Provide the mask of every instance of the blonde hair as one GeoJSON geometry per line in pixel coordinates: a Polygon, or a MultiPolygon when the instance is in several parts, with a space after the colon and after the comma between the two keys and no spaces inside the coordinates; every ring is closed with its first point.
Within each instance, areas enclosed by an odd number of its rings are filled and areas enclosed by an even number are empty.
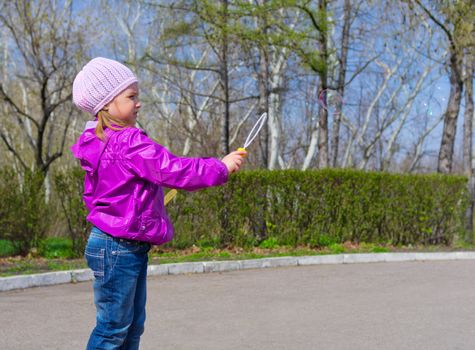
{"type": "Polygon", "coordinates": [[[115,119],[105,110],[100,110],[97,115],[98,121],[95,131],[96,136],[104,142],[106,136],[104,130],[108,128],[115,131],[119,131],[129,126],[128,124],[122,121],[115,119]]]}

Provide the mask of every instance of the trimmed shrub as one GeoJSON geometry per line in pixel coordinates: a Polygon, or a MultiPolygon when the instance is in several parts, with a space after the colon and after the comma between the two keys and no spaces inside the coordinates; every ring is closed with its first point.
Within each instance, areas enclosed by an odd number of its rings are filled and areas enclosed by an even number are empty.
{"type": "Polygon", "coordinates": [[[178,196],[168,209],[176,227],[176,238],[171,244],[180,246],[193,244],[205,238],[211,239],[221,245],[257,245],[271,236],[281,245],[297,245],[326,246],[347,241],[385,243],[397,245],[418,244],[450,244],[462,230],[463,216],[467,201],[465,177],[440,175],[405,175],[338,169],[321,170],[245,171],[232,175],[227,185],[178,196]]]}
{"type": "Polygon", "coordinates": [[[35,172],[27,171],[22,175],[17,174],[14,169],[6,167],[0,170],[0,225],[1,229],[0,234],[0,239],[9,240],[13,246],[15,251],[22,255],[27,255],[32,248],[37,248],[42,239],[46,236],[51,217],[50,209],[45,202],[44,175],[39,172],[35,172]]]}
{"type": "Polygon", "coordinates": [[[86,219],[87,213],[82,197],[84,185],[84,172],[81,168],[77,167],[67,172],[59,173],[55,175],[54,180],[58,198],[61,204],[62,211],[67,223],[68,233],[72,243],[71,249],[74,256],[81,256],[83,255],[89,232],[92,226],[86,219]]]}
{"type": "MultiPolygon", "coordinates": [[[[216,187],[190,193],[180,191],[178,195],[166,208],[174,224],[176,233],[175,238],[168,246],[184,248],[194,245],[202,247],[218,247],[231,246],[248,247],[259,246],[264,247],[284,245],[290,246],[305,245],[316,247],[327,247],[337,251],[343,242],[402,245],[415,244],[451,244],[457,236],[463,234],[464,211],[467,205],[467,179],[461,176],[431,175],[406,175],[338,169],[301,171],[295,170],[270,171],[264,170],[243,171],[233,175],[225,186],[216,187]]],[[[83,179],[84,173],[79,167],[67,173],[58,174],[55,178],[56,191],[66,217],[75,255],[81,255],[91,226],[85,220],[87,213],[82,200],[83,179]]]]}

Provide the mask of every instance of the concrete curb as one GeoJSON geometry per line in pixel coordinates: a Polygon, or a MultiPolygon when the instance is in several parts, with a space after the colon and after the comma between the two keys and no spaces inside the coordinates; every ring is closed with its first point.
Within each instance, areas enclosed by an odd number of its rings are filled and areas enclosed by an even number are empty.
{"type": "MultiPolygon", "coordinates": [[[[220,272],[236,270],[294,266],[329,264],[341,264],[387,262],[428,261],[453,260],[475,260],[475,252],[442,252],[440,253],[386,253],[352,254],[324,255],[289,257],[279,257],[245,260],[177,263],[158,265],[149,265],[148,270],[148,276],[172,275],[198,273],[220,272]]],[[[26,288],[89,281],[93,279],[93,275],[90,269],[62,271],[38,274],[7,277],[0,278],[0,292],[26,288]]]]}

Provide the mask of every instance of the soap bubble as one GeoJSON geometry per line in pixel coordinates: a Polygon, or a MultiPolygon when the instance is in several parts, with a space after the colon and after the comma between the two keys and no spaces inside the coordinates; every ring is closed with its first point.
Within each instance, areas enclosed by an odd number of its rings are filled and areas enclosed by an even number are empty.
{"type": "Polygon", "coordinates": [[[334,109],[336,108],[341,109],[342,104],[343,100],[341,96],[338,92],[338,91],[331,89],[323,89],[319,94],[318,102],[321,107],[328,111],[329,110],[334,109]]]}

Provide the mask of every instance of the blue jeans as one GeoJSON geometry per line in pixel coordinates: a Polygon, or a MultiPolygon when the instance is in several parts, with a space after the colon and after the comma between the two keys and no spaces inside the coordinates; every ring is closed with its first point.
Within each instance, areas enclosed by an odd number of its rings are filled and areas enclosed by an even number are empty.
{"type": "Polygon", "coordinates": [[[111,237],[94,226],[89,237],[85,251],[85,256],[88,266],[93,271],[95,279],[93,283],[94,301],[96,308],[96,325],[91,335],[87,346],[87,350],[103,349],[108,350],[115,349],[130,350],[139,348],[140,337],[144,331],[146,295],[146,282],[148,259],[147,253],[150,249],[150,244],[146,243],[123,240],[111,237]]]}

